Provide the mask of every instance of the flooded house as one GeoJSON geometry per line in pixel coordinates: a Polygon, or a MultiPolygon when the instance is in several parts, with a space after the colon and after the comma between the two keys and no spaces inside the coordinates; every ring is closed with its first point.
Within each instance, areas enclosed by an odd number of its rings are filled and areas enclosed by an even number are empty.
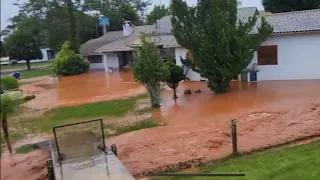
{"type": "MultiPolygon", "coordinates": [[[[265,17],[266,19],[273,28],[273,33],[261,46],[255,53],[251,62],[238,77],[238,80],[243,81],[285,80],[320,79],[320,72],[318,68],[320,65],[320,9],[272,14],[264,14],[260,15],[257,7],[247,7],[243,8],[239,8],[237,13],[238,19],[243,19],[258,15],[258,20],[256,25],[252,31],[254,33],[261,22],[261,16],[265,17]]],[[[94,39],[87,42],[81,46],[80,51],[83,55],[87,56],[91,64],[91,69],[102,69],[106,71],[119,69],[126,65],[133,60],[132,51],[135,46],[139,45],[139,38],[142,33],[147,34],[155,43],[159,48],[162,55],[166,52],[172,53],[176,59],[176,64],[182,66],[181,58],[185,58],[190,52],[179,44],[172,33],[171,16],[166,16],[156,21],[154,25],[140,26],[130,26],[124,25],[123,31],[116,31],[108,32],[100,38],[94,39]]],[[[202,80],[200,74],[190,69],[187,73],[188,78],[192,81],[198,81],[202,80]]]]}

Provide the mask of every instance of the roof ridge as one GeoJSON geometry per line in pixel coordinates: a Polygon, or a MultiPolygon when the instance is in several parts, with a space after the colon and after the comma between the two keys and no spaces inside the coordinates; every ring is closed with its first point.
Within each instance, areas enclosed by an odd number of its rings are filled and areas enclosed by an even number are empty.
{"type": "Polygon", "coordinates": [[[278,16],[282,15],[295,14],[307,13],[312,12],[317,12],[319,11],[320,13],[320,9],[313,9],[309,10],[304,10],[298,11],[284,12],[278,13],[268,14],[264,16],[278,16]]]}

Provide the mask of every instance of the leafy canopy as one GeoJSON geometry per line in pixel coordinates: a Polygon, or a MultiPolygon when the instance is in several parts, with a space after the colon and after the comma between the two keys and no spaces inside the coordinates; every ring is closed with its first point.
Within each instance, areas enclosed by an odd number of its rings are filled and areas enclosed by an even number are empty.
{"type": "Polygon", "coordinates": [[[16,30],[10,35],[6,38],[5,39],[5,44],[7,52],[10,58],[16,60],[21,61],[19,60],[24,60],[28,61],[38,59],[42,59],[43,57],[42,53],[40,49],[40,44],[39,39],[32,34],[32,32],[24,30],[16,30]]]}
{"type": "Polygon", "coordinates": [[[5,46],[4,48],[4,44],[1,40],[0,42],[0,49],[1,53],[0,51],[0,57],[6,57],[7,56],[6,53],[5,46]]]}
{"type": "Polygon", "coordinates": [[[54,67],[54,72],[58,75],[66,76],[75,75],[83,73],[88,72],[90,64],[89,64],[88,60],[84,59],[80,54],[76,54],[71,48],[71,43],[67,40],[62,46],[61,50],[58,55],[53,65],[54,67]]]}
{"type": "Polygon", "coordinates": [[[315,9],[319,9],[320,7],[320,1],[318,0],[262,0],[262,3],[266,11],[274,13],[288,12],[295,11],[308,10],[315,9]]]}
{"type": "Polygon", "coordinates": [[[255,16],[240,21],[237,17],[237,0],[199,0],[196,6],[192,7],[188,7],[186,2],[182,0],[172,0],[172,15],[173,33],[179,44],[191,51],[195,63],[200,72],[201,76],[208,79],[208,87],[217,93],[227,92],[231,79],[235,76],[241,73],[241,71],[249,65],[253,57],[254,51],[256,51],[262,42],[266,40],[268,36],[272,33],[272,27],[268,24],[264,18],[259,19],[260,25],[258,29],[252,34],[254,28],[259,17],[255,16]]]}
{"type": "Polygon", "coordinates": [[[133,56],[134,54],[134,61],[132,65],[134,78],[135,80],[145,86],[150,96],[150,100],[153,107],[160,107],[160,82],[165,81],[169,72],[167,67],[164,61],[161,57],[159,51],[153,42],[146,37],[146,35],[141,35],[141,46],[134,49],[133,56]]]}
{"type": "Polygon", "coordinates": [[[5,94],[1,94],[0,99],[1,99],[0,104],[0,114],[3,115],[3,114],[7,115],[16,111],[20,106],[23,102],[24,102],[22,93],[3,93],[5,94]]]}
{"type": "Polygon", "coordinates": [[[173,56],[169,55],[168,54],[166,63],[168,70],[169,68],[169,73],[165,81],[170,88],[173,89],[174,93],[174,94],[173,98],[176,99],[177,97],[176,90],[178,87],[180,82],[185,79],[185,75],[183,69],[179,66],[177,66],[175,62],[175,58],[173,56]]]}
{"type": "Polygon", "coordinates": [[[147,24],[151,24],[150,25],[154,24],[156,20],[158,20],[167,15],[170,15],[170,11],[168,7],[167,9],[164,5],[155,5],[153,9],[147,16],[147,24]]]}

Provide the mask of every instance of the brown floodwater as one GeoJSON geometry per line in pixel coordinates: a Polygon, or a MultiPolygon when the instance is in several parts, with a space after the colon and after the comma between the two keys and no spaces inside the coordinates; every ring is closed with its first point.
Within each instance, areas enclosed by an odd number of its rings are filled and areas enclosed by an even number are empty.
{"type": "MultiPolygon", "coordinates": [[[[207,88],[205,82],[183,82],[178,89],[178,101],[172,99],[173,92],[167,88],[162,94],[161,108],[152,112],[153,117],[165,122],[165,126],[147,129],[124,134],[107,140],[107,144],[116,144],[119,152],[119,157],[131,173],[138,176],[151,172],[160,172],[174,169],[189,168],[201,163],[221,158],[230,155],[232,151],[230,132],[230,121],[236,118],[238,131],[238,148],[240,152],[247,152],[257,149],[284,143],[302,138],[320,135],[320,80],[306,80],[302,81],[268,81],[252,83],[231,82],[230,90],[227,94],[216,95],[207,88]],[[184,89],[191,89],[193,93],[189,95],[184,95],[184,89]],[[194,93],[195,89],[201,89],[202,93],[194,93]]],[[[88,74],[58,79],[48,78],[23,86],[23,90],[30,90],[36,93],[37,98],[28,103],[35,108],[52,107],[68,105],[72,105],[131,96],[144,92],[144,88],[133,81],[131,72],[124,72],[109,74],[102,72],[93,72],[88,74]]]]}
{"type": "Polygon", "coordinates": [[[130,171],[134,174],[139,176],[149,172],[160,172],[174,169],[187,168],[192,167],[192,165],[228,156],[232,152],[230,132],[230,121],[236,118],[238,129],[238,146],[240,152],[247,152],[256,149],[263,148],[310,136],[320,135],[320,80],[304,81],[269,81],[254,83],[248,83],[232,82],[230,92],[220,95],[213,94],[206,86],[206,82],[188,82],[182,83],[179,87],[179,99],[175,102],[172,98],[172,91],[168,90],[163,93],[162,104],[161,108],[153,112],[153,116],[166,122],[166,126],[142,130],[125,134],[108,140],[109,144],[115,143],[118,147],[120,158],[130,171]],[[183,91],[186,89],[196,90],[194,89],[201,88],[202,93],[189,95],[184,95],[183,91]]]}
{"type": "Polygon", "coordinates": [[[133,96],[143,93],[145,91],[143,87],[134,81],[131,71],[126,71],[107,73],[100,71],[95,71],[80,75],[75,76],[56,78],[58,77],[43,77],[32,80],[25,80],[26,84],[21,87],[25,93],[37,95],[35,99],[26,103],[34,109],[45,110],[53,108],[53,107],[70,106],[78,105],[92,102],[96,102],[110,100],[133,96]]]}

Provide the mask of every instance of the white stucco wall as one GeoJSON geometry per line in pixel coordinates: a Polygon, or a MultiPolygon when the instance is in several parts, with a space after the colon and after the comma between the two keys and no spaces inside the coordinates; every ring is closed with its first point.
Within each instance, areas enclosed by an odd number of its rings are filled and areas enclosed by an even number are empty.
{"type": "Polygon", "coordinates": [[[115,53],[106,53],[108,54],[103,54],[103,61],[104,67],[106,71],[109,71],[109,68],[119,69],[119,59],[117,54],[115,53]]]}
{"type": "MultiPolygon", "coordinates": [[[[278,35],[273,35],[265,42],[261,45],[277,45],[278,49],[278,65],[259,65],[258,68],[260,70],[257,75],[258,81],[265,80],[282,80],[315,79],[320,79],[320,33],[294,33],[296,34],[278,35]]],[[[255,52],[253,60],[249,67],[252,67],[252,63],[257,63],[257,52],[255,52]]]]}
{"type": "MultiPolygon", "coordinates": [[[[181,57],[185,59],[186,58],[186,54],[188,50],[184,48],[175,48],[175,52],[176,64],[180,66],[182,66],[182,64],[180,58],[181,57]]],[[[192,71],[194,70],[189,69],[187,76],[192,81],[200,81],[201,79],[201,77],[199,73],[192,71]]]]}
{"type": "MultiPolygon", "coordinates": [[[[300,33],[276,35],[271,36],[267,41],[261,45],[277,45],[278,49],[278,65],[259,65],[258,67],[259,71],[257,75],[257,81],[270,80],[290,80],[313,79],[320,79],[320,32],[314,33],[300,33]]],[[[177,65],[183,65],[180,61],[180,56],[185,58],[188,49],[182,48],[176,48],[175,51],[176,61],[177,65]]],[[[201,78],[199,74],[191,70],[190,69],[188,76],[191,80],[195,81],[199,81],[201,78]]],[[[257,52],[254,52],[254,58],[247,68],[252,68],[252,64],[257,62],[257,52]]],[[[250,79],[249,74],[248,75],[248,79],[250,79]]]]}

